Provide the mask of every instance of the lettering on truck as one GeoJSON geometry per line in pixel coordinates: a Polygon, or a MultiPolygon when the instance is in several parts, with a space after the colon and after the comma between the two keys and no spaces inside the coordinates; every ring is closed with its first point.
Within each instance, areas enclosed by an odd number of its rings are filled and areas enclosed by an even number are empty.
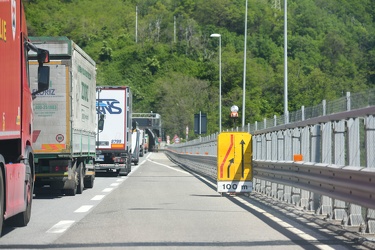
{"type": "Polygon", "coordinates": [[[81,82],[82,91],[81,96],[82,100],[86,101],[87,103],[89,100],[88,96],[89,90],[89,86],[83,82],[81,82]]]}
{"type": "MultiPolygon", "coordinates": [[[[56,90],[54,89],[49,89],[44,91],[43,91],[35,95],[38,95],[36,96],[48,95],[55,96],[56,90]]],[[[38,89],[33,89],[33,92],[36,92],[37,90],[38,89]]]]}
{"type": "Polygon", "coordinates": [[[90,81],[92,77],[91,76],[91,75],[87,70],[80,66],[78,66],[78,72],[85,76],[86,77],[87,77],[90,81]]]}
{"type": "Polygon", "coordinates": [[[122,112],[122,111],[121,107],[117,106],[121,103],[118,100],[114,99],[98,99],[97,102],[96,106],[97,108],[97,113],[100,114],[106,114],[107,112],[110,114],[121,114],[122,112]]]}

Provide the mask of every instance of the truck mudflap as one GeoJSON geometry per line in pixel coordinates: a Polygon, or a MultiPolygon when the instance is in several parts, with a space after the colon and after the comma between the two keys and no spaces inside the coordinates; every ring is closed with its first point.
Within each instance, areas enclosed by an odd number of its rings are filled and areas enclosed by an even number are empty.
{"type": "Polygon", "coordinates": [[[93,165],[91,164],[86,164],[86,173],[84,179],[84,188],[93,188],[94,184],[95,176],[95,169],[93,165]]]}

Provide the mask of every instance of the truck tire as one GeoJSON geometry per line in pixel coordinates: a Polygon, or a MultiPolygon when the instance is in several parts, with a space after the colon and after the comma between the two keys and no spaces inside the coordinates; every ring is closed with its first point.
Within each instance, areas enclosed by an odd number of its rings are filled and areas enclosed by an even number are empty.
{"type": "Polygon", "coordinates": [[[26,185],[25,189],[26,193],[25,196],[26,194],[25,200],[26,198],[26,210],[18,214],[13,217],[11,217],[7,223],[7,224],[18,227],[23,227],[27,225],[30,220],[31,216],[31,212],[32,196],[32,178],[30,174],[29,177],[29,181],[24,185],[26,185]]]}
{"type": "Polygon", "coordinates": [[[1,236],[3,226],[4,218],[4,198],[5,200],[4,193],[4,181],[2,171],[0,167],[0,238],[1,236]]]}
{"type": "Polygon", "coordinates": [[[76,181],[78,181],[77,186],[77,192],[75,193],[79,194],[82,194],[84,187],[84,182],[83,169],[84,167],[82,161],[79,165],[79,166],[77,170],[77,176],[78,180],[76,181]]]}
{"type": "Polygon", "coordinates": [[[87,178],[85,178],[84,183],[84,187],[87,188],[93,188],[94,184],[94,176],[92,175],[87,178]]]}
{"type": "Polygon", "coordinates": [[[34,180],[33,175],[34,163],[31,146],[26,148],[26,153],[24,154],[28,155],[28,160],[26,164],[26,177],[24,189],[25,189],[25,199],[26,207],[25,211],[22,212],[9,219],[9,224],[13,226],[22,227],[26,226],[29,222],[31,217],[31,212],[33,193],[33,185],[34,187],[33,180],[34,180]]]}
{"type": "Polygon", "coordinates": [[[75,188],[71,189],[66,189],[63,191],[65,195],[70,196],[75,196],[77,192],[77,185],[75,188]]]}

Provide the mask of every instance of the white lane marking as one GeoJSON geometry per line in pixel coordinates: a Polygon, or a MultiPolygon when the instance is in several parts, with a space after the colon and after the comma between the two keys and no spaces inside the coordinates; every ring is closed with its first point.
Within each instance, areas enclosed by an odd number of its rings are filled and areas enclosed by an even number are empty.
{"type": "Polygon", "coordinates": [[[104,195],[98,195],[94,196],[91,200],[101,200],[106,196],[104,195]]]}
{"type": "Polygon", "coordinates": [[[71,220],[63,220],[52,226],[48,231],[47,229],[47,233],[62,233],[66,231],[75,221],[71,220]]]}
{"type": "MultiPolygon", "coordinates": [[[[260,213],[261,213],[281,226],[291,232],[308,241],[318,241],[318,239],[296,228],[288,223],[283,221],[279,218],[278,218],[262,209],[238,197],[233,197],[245,205],[255,210],[260,213]]],[[[335,249],[327,245],[321,244],[317,245],[314,245],[320,249],[329,250],[333,250],[335,249]]]]}
{"type": "Polygon", "coordinates": [[[120,183],[113,183],[109,185],[115,187],[120,185],[120,183]]]}
{"type": "MultiPolygon", "coordinates": [[[[276,217],[262,209],[254,205],[249,203],[248,201],[244,200],[239,197],[233,197],[245,205],[258,212],[263,214],[281,226],[294,233],[297,233],[300,237],[305,239],[306,240],[318,241],[318,239],[308,234],[307,234],[300,230],[294,227],[288,223],[276,217]]],[[[333,250],[336,248],[333,248],[327,245],[323,244],[317,244],[316,247],[323,250],[333,250]]],[[[215,186],[217,184],[209,180],[203,176],[199,175],[200,177],[201,178],[210,183],[215,186]]]]}
{"type": "Polygon", "coordinates": [[[103,192],[110,192],[114,189],[112,188],[106,188],[101,191],[103,192]]]}
{"type": "Polygon", "coordinates": [[[117,182],[123,182],[125,180],[121,178],[120,178],[115,181],[117,182]]]}
{"type": "Polygon", "coordinates": [[[92,205],[84,205],[82,206],[73,212],[78,213],[83,213],[88,211],[94,206],[92,205]]]}
{"type": "Polygon", "coordinates": [[[155,164],[163,166],[176,171],[179,172],[183,173],[187,175],[191,175],[191,174],[185,171],[171,167],[167,165],[153,161],[153,160],[148,159],[148,161],[149,161],[155,164]]]}

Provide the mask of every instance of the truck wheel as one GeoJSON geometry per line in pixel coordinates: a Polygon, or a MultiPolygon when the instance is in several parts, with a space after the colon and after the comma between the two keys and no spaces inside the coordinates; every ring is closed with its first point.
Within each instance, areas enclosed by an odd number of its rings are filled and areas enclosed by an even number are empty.
{"type": "Polygon", "coordinates": [[[77,192],[77,186],[73,189],[65,189],[64,191],[65,195],[70,196],[75,196],[77,192]]]}
{"type": "Polygon", "coordinates": [[[3,175],[1,169],[0,170],[0,236],[1,238],[2,228],[3,228],[4,216],[3,217],[4,213],[4,184],[3,175]]]}
{"type": "Polygon", "coordinates": [[[77,187],[77,194],[82,194],[84,187],[84,183],[83,168],[83,164],[82,161],[79,165],[77,172],[78,172],[77,176],[78,180],[77,187]]]}
{"type": "Polygon", "coordinates": [[[25,189],[25,199],[26,207],[25,211],[22,212],[9,219],[9,224],[13,226],[17,226],[21,227],[25,226],[29,223],[31,216],[31,212],[33,193],[33,176],[32,171],[34,168],[34,163],[33,158],[31,154],[32,151],[30,147],[26,149],[26,153],[28,156],[28,163],[26,166],[27,171],[26,174],[27,179],[25,182],[24,191],[25,189]]]}
{"type": "Polygon", "coordinates": [[[128,165],[127,168],[127,173],[128,175],[131,171],[131,165],[128,165]]]}
{"type": "Polygon", "coordinates": [[[92,174],[91,177],[90,175],[88,179],[87,177],[84,181],[84,187],[87,188],[93,188],[94,184],[94,177],[92,174]]]}
{"type": "Polygon", "coordinates": [[[12,218],[10,218],[9,223],[10,225],[15,226],[22,227],[27,225],[30,220],[31,216],[32,195],[32,177],[33,176],[29,175],[29,181],[27,181],[25,189],[26,195],[25,200],[26,198],[26,210],[16,215],[12,218]]]}

